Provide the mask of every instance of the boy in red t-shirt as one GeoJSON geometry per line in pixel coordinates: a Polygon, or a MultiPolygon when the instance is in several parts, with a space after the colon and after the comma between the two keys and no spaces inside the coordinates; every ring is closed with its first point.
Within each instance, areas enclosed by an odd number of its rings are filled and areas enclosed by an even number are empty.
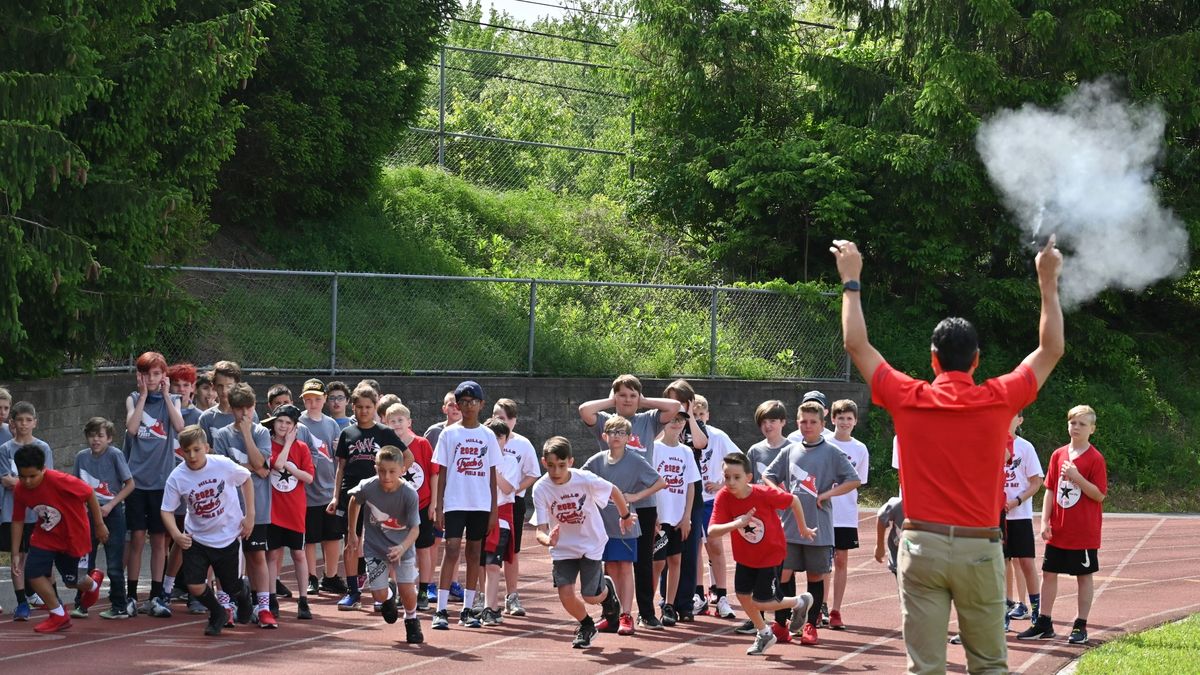
{"type": "Polygon", "coordinates": [[[813,604],[813,596],[806,592],[794,597],[782,597],[779,585],[779,568],[786,556],[786,541],[777,509],[791,508],[801,536],[811,538],[816,534],[806,524],[800,498],[780,489],[751,483],[752,472],[750,459],[742,452],[732,452],[724,457],[724,486],[715,497],[708,537],[713,540],[734,531],[739,535],[732,538],[733,557],[736,563],[734,586],[737,597],[756,629],[756,641],[747,651],[747,655],[762,655],[778,640],[762,616],[764,611],[793,609],[791,630],[797,629],[813,604]]]}
{"type": "MultiPolygon", "coordinates": [[[[35,626],[34,631],[41,633],[53,633],[70,627],[71,622],[59,600],[52,584],[53,568],[57,568],[65,585],[76,586],[81,593],[80,606],[86,610],[98,600],[104,573],[96,569],[84,576],[79,576],[81,559],[85,570],[91,549],[93,530],[88,530],[87,513],[91,515],[95,539],[106,544],[109,535],[99,503],[91,487],[78,478],[58,471],[45,469],[45,454],[38,445],[24,445],[16,451],[13,461],[17,468],[19,480],[13,491],[14,513],[24,513],[26,508],[32,508],[37,517],[25,562],[25,577],[27,585],[43,599],[50,616],[35,626]]],[[[12,526],[12,556],[15,561],[26,524],[20,519],[14,519],[12,526]]]]}
{"type": "Polygon", "coordinates": [[[1047,490],[1043,505],[1041,535],[1046,544],[1042,569],[1043,575],[1040,616],[1032,626],[1018,635],[1021,640],[1046,640],[1055,638],[1051,616],[1056,597],[1059,573],[1076,576],[1078,589],[1078,614],[1067,641],[1072,644],[1085,644],[1088,640],[1086,625],[1094,594],[1094,575],[1099,569],[1097,553],[1101,542],[1102,504],[1107,494],[1107,472],[1104,458],[1089,441],[1096,428],[1096,413],[1089,405],[1078,405],[1067,413],[1070,443],[1054,451],[1047,465],[1045,486],[1047,490]]]}
{"type": "Polygon", "coordinates": [[[432,583],[434,565],[433,552],[436,541],[432,522],[427,511],[433,495],[437,489],[439,466],[433,462],[433,448],[429,441],[412,430],[411,410],[401,403],[395,403],[387,408],[384,415],[385,424],[393,430],[411,453],[413,460],[411,466],[406,467],[405,478],[418,492],[420,523],[418,537],[415,544],[418,570],[417,605],[418,611],[428,611],[430,602],[429,587],[432,583]]]}
{"type": "MultiPolygon", "coordinates": [[[[307,601],[308,566],[305,551],[305,527],[307,511],[307,501],[304,486],[312,482],[314,469],[309,446],[296,438],[301,412],[296,406],[289,403],[277,407],[270,418],[263,420],[262,425],[271,431],[270,481],[272,490],[271,517],[267,539],[269,576],[279,587],[279,569],[284,547],[290,550],[298,586],[297,619],[312,620],[312,614],[307,601]]],[[[273,615],[279,616],[277,594],[271,594],[269,600],[273,615]]]]}

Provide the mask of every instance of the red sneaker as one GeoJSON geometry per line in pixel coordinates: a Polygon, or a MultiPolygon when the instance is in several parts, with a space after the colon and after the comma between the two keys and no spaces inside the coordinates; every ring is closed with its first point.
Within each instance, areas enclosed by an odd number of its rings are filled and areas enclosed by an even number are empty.
{"type": "Polygon", "coordinates": [[[784,644],[792,642],[792,638],[786,626],[774,620],[770,625],[771,631],[775,635],[777,643],[784,644]]]}
{"type": "Polygon", "coordinates": [[[263,629],[274,629],[278,628],[278,624],[274,616],[269,609],[263,608],[258,610],[257,615],[259,627],[263,629]]]}
{"type": "Polygon", "coordinates": [[[845,626],[839,610],[832,610],[830,613],[830,618],[829,623],[831,629],[840,630],[845,630],[845,626]]]}
{"type": "Polygon", "coordinates": [[[39,623],[34,627],[34,631],[40,633],[54,633],[71,627],[71,623],[70,619],[66,614],[58,615],[51,613],[48,618],[39,623]]]}
{"type": "Polygon", "coordinates": [[[95,583],[93,589],[81,594],[79,605],[86,610],[95,604],[98,600],[100,596],[101,588],[104,578],[104,572],[94,568],[88,575],[95,583]]]}
{"type": "Polygon", "coordinates": [[[805,623],[802,629],[800,643],[803,645],[817,645],[819,642],[817,630],[815,626],[811,623],[805,623]]]}
{"type": "Polygon", "coordinates": [[[619,626],[617,632],[620,635],[633,635],[635,632],[632,616],[628,613],[624,613],[619,616],[619,626]]]}

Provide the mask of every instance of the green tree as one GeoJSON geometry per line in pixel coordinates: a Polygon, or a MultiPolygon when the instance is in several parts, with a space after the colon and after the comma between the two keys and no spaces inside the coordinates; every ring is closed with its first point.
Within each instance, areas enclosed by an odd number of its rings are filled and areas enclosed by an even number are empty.
{"type": "Polygon", "coordinates": [[[239,132],[236,156],[222,168],[214,218],[223,223],[258,228],[267,222],[290,227],[297,218],[325,215],[365,199],[377,181],[381,164],[415,114],[427,79],[426,65],[435,57],[451,13],[457,5],[453,0],[303,0],[280,3],[262,29],[271,43],[246,91],[236,94],[249,107],[244,128],[239,132]]]}
{"type": "Polygon", "coordinates": [[[29,376],[54,372],[70,357],[85,365],[106,354],[122,355],[145,341],[163,324],[181,319],[183,310],[163,273],[147,268],[147,264],[176,262],[208,235],[207,202],[219,164],[232,153],[243,106],[226,96],[249,77],[264,43],[255,26],[271,9],[267,2],[245,1],[235,8],[216,9],[211,2],[193,2],[183,11],[172,2],[143,0],[97,4],[79,1],[15,0],[0,8],[0,227],[7,243],[0,250],[0,376],[29,376]]]}

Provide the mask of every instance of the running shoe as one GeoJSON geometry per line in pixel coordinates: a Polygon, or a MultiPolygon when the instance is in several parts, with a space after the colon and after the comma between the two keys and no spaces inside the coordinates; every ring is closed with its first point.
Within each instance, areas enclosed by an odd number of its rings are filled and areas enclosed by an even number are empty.
{"type": "Polygon", "coordinates": [[[802,629],[800,641],[802,645],[815,645],[819,644],[817,629],[812,623],[805,623],[802,629]]]}
{"type": "Polygon", "coordinates": [[[664,627],[660,620],[656,617],[652,615],[645,615],[639,614],[638,621],[638,625],[644,628],[656,630],[662,630],[664,627]]]}
{"type": "Polygon", "coordinates": [[[34,627],[34,631],[40,633],[54,633],[71,627],[71,620],[66,614],[58,615],[51,613],[48,618],[39,623],[34,627]]]}
{"type": "Polygon", "coordinates": [[[727,597],[722,596],[717,600],[716,607],[716,612],[719,617],[723,619],[733,619],[737,616],[731,607],[727,597]]]}
{"type": "Polygon", "coordinates": [[[275,617],[272,613],[269,608],[264,608],[260,607],[257,612],[257,623],[261,629],[278,629],[278,624],[275,617]]]}
{"type": "Polygon", "coordinates": [[[464,608],[460,613],[459,625],[470,628],[480,628],[482,624],[478,616],[469,608],[464,608]]]}
{"type": "Polygon", "coordinates": [[[150,600],[150,609],[149,614],[154,617],[161,618],[170,618],[172,615],[172,611],[169,606],[162,597],[155,597],[150,600]]]}
{"type": "Polygon", "coordinates": [[[505,604],[505,613],[510,615],[519,617],[526,616],[526,611],[521,604],[517,593],[513,592],[506,597],[505,604]]]}
{"type": "Polygon", "coordinates": [[[410,644],[420,644],[424,642],[424,636],[420,624],[419,618],[407,618],[404,622],[406,637],[406,642],[410,644]]]}
{"type": "Polygon", "coordinates": [[[351,611],[361,609],[361,594],[357,593],[351,593],[345,595],[337,604],[337,609],[340,611],[351,611]]]}
{"type": "Polygon", "coordinates": [[[447,609],[436,610],[433,616],[431,627],[436,630],[449,630],[449,622],[447,609]]]}
{"type": "Polygon", "coordinates": [[[1053,629],[1052,622],[1044,616],[1039,616],[1038,621],[1025,630],[1017,634],[1017,639],[1022,640],[1047,640],[1054,639],[1056,635],[1053,629]]]}
{"type": "Polygon", "coordinates": [[[746,653],[753,656],[764,654],[769,648],[777,643],[777,637],[771,629],[766,628],[761,632],[756,632],[756,639],[752,646],[748,649],[746,653]]]}
{"type": "Polygon", "coordinates": [[[585,649],[590,647],[598,629],[590,617],[585,617],[576,630],[572,645],[576,649],[585,649]]]}
{"type": "Polygon", "coordinates": [[[631,614],[627,613],[623,613],[619,615],[617,634],[626,636],[635,634],[634,622],[631,614]]]}
{"type": "Polygon", "coordinates": [[[838,630],[845,630],[846,627],[839,610],[834,610],[830,612],[829,625],[831,629],[838,630]]]}

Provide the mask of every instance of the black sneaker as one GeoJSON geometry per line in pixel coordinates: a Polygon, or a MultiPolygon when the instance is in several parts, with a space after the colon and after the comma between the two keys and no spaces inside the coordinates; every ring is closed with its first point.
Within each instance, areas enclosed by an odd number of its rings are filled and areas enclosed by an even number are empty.
{"type": "Polygon", "coordinates": [[[431,627],[437,630],[449,630],[448,610],[442,609],[435,612],[432,620],[431,627]]]}
{"type": "Polygon", "coordinates": [[[406,634],[406,642],[410,644],[420,644],[424,642],[424,637],[421,628],[419,618],[406,618],[404,623],[406,634]]]}
{"type": "Polygon", "coordinates": [[[312,620],[313,616],[306,597],[300,597],[297,602],[297,618],[300,620],[312,620]]]}
{"type": "Polygon", "coordinates": [[[1053,629],[1052,623],[1046,616],[1040,616],[1037,622],[1024,631],[1017,634],[1017,639],[1022,640],[1047,640],[1054,639],[1056,635],[1053,629]]]}
{"type": "Polygon", "coordinates": [[[421,584],[417,596],[417,603],[416,607],[418,611],[428,611],[430,606],[430,601],[427,589],[424,584],[421,584]]]}
{"type": "Polygon", "coordinates": [[[677,622],[684,623],[690,623],[695,621],[694,614],[691,612],[683,612],[678,614],[677,618],[677,622]]]}
{"type": "Polygon", "coordinates": [[[819,623],[818,628],[828,628],[830,625],[830,616],[827,603],[823,602],[821,606],[819,623]]]}
{"type": "Polygon", "coordinates": [[[218,636],[220,635],[226,619],[227,614],[225,608],[221,608],[217,613],[210,612],[209,618],[204,629],[204,635],[209,636],[218,636]]]}
{"type": "Polygon", "coordinates": [[[292,592],[283,583],[280,579],[277,579],[276,584],[276,596],[284,598],[292,598],[293,596],[292,592]]]}
{"type": "Polygon", "coordinates": [[[607,590],[605,597],[601,604],[602,608],[602,617],[607,620],[609,625],[613,627],[617,626],[621,612],[621,604],[613,581],[610,576],[604,574],[603,582],[607,590]]]}
{"type": "Polygon", "coordinates": [[[654,615],[643,615],[639,614],[638,621],[638,625],[647,629],[662,630],[664,627],[663,623],[654,615]]]}
{"type": "Polygon", "coordinates": [[[480,620],[470,608],[464,608],[460,613],[459,625],[470,628],[479,628],[483,625],[480,620]]]}
{"type": "Polygon", "coordinates": [[[665,604],[662,608],[662,625],[666,627],[673,627],[678,621],[678,615],[673,605],[669,604],[665,604]]]}
{"type": "Polygon", "coordinates": [[[1071,644],[1087,644],[1089,639],[1086,629],[1082,627],[1073,627],[1066,641],[1071,644]]]}
{"type": "Polygon", "coordinates": [[[393,624],[396,623],[399,617],[395,596],[393,595],[383,602],[380,609],[380,612],[385,622],[389,624],[393,624]]]}
{"type": "Polygon", "coordinates": [[[236,621],[240,624],[248,624],[252,620],[254,612],[254,605],[248,588],[244,582],[240,592],[234,599],[236,603],[236,621]]]}
{"type": "Polygon", "coordinates": [[[348,594],[348,589],[345,582],[342,577],[336,575],[332,577],[323,577],[320,582],[320,590],[342,596],[348,594]]]}
{"type": "Polygon", "coordinates": [[[308,595],[316,595],[320,593],[319,580],[315,575],[309,575],[306,591],[308,595]]]}
{"type": "Polygon", "coordinates": [[[596,627],[591,617],[586,617],[580,624],[576,631],[572,644],[572,647],[576,649],[585,649],[591,647],[592,641],[597,632],[596,627]]]}
{"type": "Polygon", "coordinates": [[[748,619],[735,629],[735,633],[743,635],[756,635],[757,632],[752,621],[748,619]]]}

